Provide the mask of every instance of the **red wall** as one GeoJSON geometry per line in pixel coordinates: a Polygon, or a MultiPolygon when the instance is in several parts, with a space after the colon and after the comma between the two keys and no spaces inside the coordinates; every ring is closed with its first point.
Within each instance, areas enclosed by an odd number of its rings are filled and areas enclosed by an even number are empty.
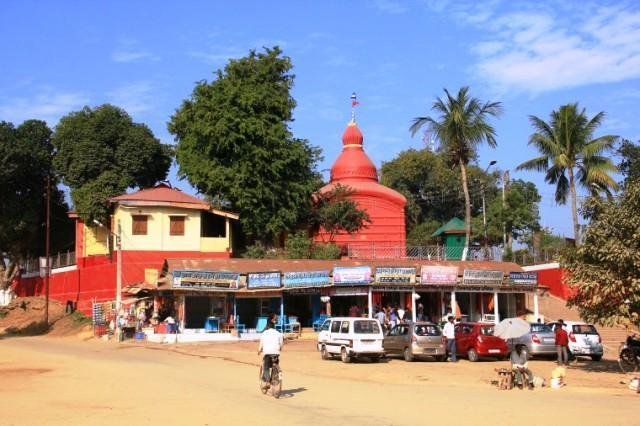
{"type": "MultiPolygon", "coordinates": [[[[116,286],[117,255],[115,251],[112,256],[94,256],[78,259],[77,269],[71,271],[61,272],[53,271],[49,279],[49,298],[65,303],[70,300],[77,304],[77,309],[90,316],[93,301],[115,300],[116,286]]],[[[229,258],[229,253],[175,252],[158,252],[122,251],[122,286],[143,282],[145,277],[145,269],[156,269],[160,272],[165,259],[174,258],[229,258]]],[[[44,277],[21,278],[14,289],[18,297],[35,296],[44,296],[45,288],[44,277]]]]}
{"type": "Polygon", "coordinates": [[[549,292],[553,295],[566,300],[575,292],[563,282],[564,270],[558,267],[553,268],[545,269],[536,269],[535,271],[538,275],[538,283],[549,288],[549,292]]]}

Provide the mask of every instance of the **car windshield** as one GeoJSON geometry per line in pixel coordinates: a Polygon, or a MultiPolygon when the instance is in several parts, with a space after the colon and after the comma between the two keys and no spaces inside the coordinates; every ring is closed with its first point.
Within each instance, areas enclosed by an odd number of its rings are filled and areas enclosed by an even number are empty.
{"type": "Polygon", "coordinates": [[[439,336],[442,334],[441,333],[438,327],[434,325],[415,325],[414,329],[414,333],[418,336],[439,336]]]}
{"type": "Polygon", "coordinates": [[[573,328],[573,333],[576,334],[589,334],[596,335],[598,334],[594,326],[585,324],[582,324],[578,325],[574,325],[573,328]]]}
{"type": "Polygon", "coordinates": [[[531,327],[531,332],[542,333],[551,333],[553,332],[550,326],[545,324],[532,324],[531,327]]]}
{"type": "Polygon", "coordinates": [[[375,334],[380,333],[380,329],[377,321],[367,320],[356,320],[354,323],[354,332],[364,334],[375,334]]]}
{"type": "Polygon", "coordinates": [[[492,336],[494,333],[494,326],[481,326],[480,329],[480,333],[483,335],[487,335],[492,336]]]}

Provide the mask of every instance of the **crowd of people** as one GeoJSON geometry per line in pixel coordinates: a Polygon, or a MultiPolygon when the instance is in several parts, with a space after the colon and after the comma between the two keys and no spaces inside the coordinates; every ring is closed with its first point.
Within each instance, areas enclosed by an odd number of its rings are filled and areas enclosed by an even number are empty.
{"type": "MultiPolygon", "coordinates": [[[[401,305],[397,304],[396,305],[376,306],[374,310],[374,318],[376,318],[386,331],[392,328],[397,324],[409,322],[413,320],[413,314],[409,305],[404,308],[401,305]]],[[[424,321],[424,310],[422,304],[418,304],[416,311],[416,321],[424,321]]]]}

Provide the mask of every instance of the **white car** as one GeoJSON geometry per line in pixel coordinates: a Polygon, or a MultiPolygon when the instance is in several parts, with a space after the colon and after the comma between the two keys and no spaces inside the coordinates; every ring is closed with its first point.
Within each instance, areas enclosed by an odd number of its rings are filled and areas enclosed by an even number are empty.
{"type": "Polygon", "coordinates": [[[334,317],[326,320],[323,324],[319,333],[317,347],[321,354],[322,359],[326,360],[340,355],[341,360],[346,363],[350,362],[352,359],[365,357],[375,362],[379,361],[384,355],[383,342],[384,338],[382,328],[377,320],[364,318],[350,317],[334,317]]]}
{"type": "MultiPolygon", "coordinates": [[[[592,360],[599,361],[603,358],[604,349],[602,343],[601,337],[594,325],[576,321],[564,321],[564,329],[568,332],[569,341],[568,348],[570,353],[569,356],[590,356],[592,360]]],[[[559,324],[558,322],[548,323],[554,331],[559,324]]]]}

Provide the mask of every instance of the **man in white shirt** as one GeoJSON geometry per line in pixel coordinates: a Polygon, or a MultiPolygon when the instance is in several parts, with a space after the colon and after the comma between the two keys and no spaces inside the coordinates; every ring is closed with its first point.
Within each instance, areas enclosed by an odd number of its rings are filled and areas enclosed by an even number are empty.
{"type": "Polygon", "coordinates": [[[443,334],[447,341],[447,351],[449,354],[452,362],[457,362],[456,353],[455,333],[454,320],[454,316],[450,315],[447,322],[443,328],[443,334]]]}
{"type": "Polygon", "coordinates": [[[262,384],[263,388],[268,388],[270,380],[273,357],[279,355],[283,344],[283,335],[274,328],[274,324],[270,321],[268,321],[266,327],[261,336],[258,350],[258,354],[263,353],[263,371],[262,384]]]}

